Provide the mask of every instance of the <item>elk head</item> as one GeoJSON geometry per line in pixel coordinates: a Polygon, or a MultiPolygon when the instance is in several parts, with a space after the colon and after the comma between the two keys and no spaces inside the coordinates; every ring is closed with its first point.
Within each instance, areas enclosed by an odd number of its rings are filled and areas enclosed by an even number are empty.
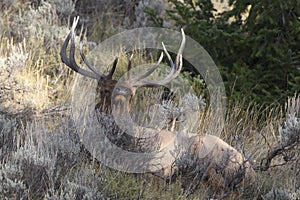
{"type": "MultiPolygon", "coordinates": [[[[154,82],[143,80],[151,74],[157,69],[163,58],[163,51],[160,56],[160,57],[155,65],[154,65],[144,73],[140,74],[135,77],[130,77],[129,72],[126,81],[117,81],[112,78],[117,66],[118,60],[118,56],[114,61],[112,67],[109,71],[107,75],[97,69],[91,64],[87,60],[83,52],[82,41],[80,43],[80,54],[83,61],[85,63],[89,70],[85,70],[76,63],[75,58],[75,29],[78,23],[79,17],[74,19],[74,21],[71,30],[63,44],[62,48],[60,53],[62,61],[69,67],[76,72],[84,76],[94,79],[96,79],[98,83],[97,88],[97,92],[100,96],[99,102],[97,103],[95,108],[102,112],[109,113],[113,110],[112,105],[124,111],[130,111],[130,103],[136,92],[136,89],[140,87],[157,87],[168,83],[172,80],[176,78],[179,74],[182,68],[182,53],[184,48],[185,42],[185,35],[182,29],[182,41],[176,57],[176,62],[174,63],[171,58],[163,43],[162,44],[165,53],[169,61],[170,65],[170,70],[168,75],[164,79],[157,81],[152,81],[154,82]],[[70,41],[70,46],[69,55],[67,55],[67,47],[69,44],[70,41]]],[[[131,65],[132,56],[131,56],[128,63],[127,70],[130,71],[131,65]]]]}
{"type": "MultiPolygon", "coordinates": [[[[83,52],[82,43],[80,41],[80,54],[83,61],[87,66],[89,70],[84,69],[77,64],[75,60],[75,29],[78,23],[79,18],[75,18],[71,30],[63,44],[60,54],[63,62],[74,71],[84,76],[97,80],[97,93],[101,96],[96,105],[95,109],[105,113],[110,114],[115,107],[123,111],[130,112],[130,103],[136,92],[137,88],[144,87],[157,87],[168,83],[178,76],[182,68],[182,54],[185,43],[185,35],[182,30],[182,41],[174,64],[171,58],[163,43],[164,52],[169,60],[170,68],[169,74],[161,80],[152,82],[144,80],[157,69],[163,58],[163,52],[160,57],[155,65],[154,65],[144,73],[138,75],[134,77],[130,77],[130,73],[128,73],[127,80],[123,81],[118,81],[112,78],[118,62],[118,58],[114,59],[112,67],[106,75],[88,62],[83,52]],[[67,53],[67,48],[70,42],[69,56],[67,53]]],[[[232,176],[238,174],[239,181],[242,176],[253,176],[254,172],[251,166],[241,153],[219,138],[211,135],[197,135],[185,138],[189,147],[186,151],[187,157],[182,161],[192,160],[191,164],[187,163],[188,167],[194,168],[201,171],[198,173],[203,175],[200,179],[207,179],[212,184],[216,181],[219,188],[233,187],[238,184],[233,183],[232,176]],[[243,166],[246,170],[240,172],[243,166]],[[211,152],[207,152],[207,149],[211,149],[211,152]]],[[[133,127],[140,130],[142,128],[144,131],[155,132],[155,137],[148,140],[146,147],[140,146],[134,140],[130,143],[131,138],[126,141],[125,145],[141,151],[146,152],[148,147],[158,146],[158,149],[162,149],[166,146],[173,142],[175,132],[166,130],[159,131],[152,129],[142,127],[133,127]]],[[[174,175],[174,171],[181,169],[179,165],[174,167],[172,166],[163,169],[154,174],[162,178],[166,179],[174,175]]],[[[130,72],[132,56],[131,55],[127,68],[130,72]]],[[[187,165],[184,161],[182,166],[187,165]]],[[[117,140],[123,142],[122,140],[117,140]]]]}

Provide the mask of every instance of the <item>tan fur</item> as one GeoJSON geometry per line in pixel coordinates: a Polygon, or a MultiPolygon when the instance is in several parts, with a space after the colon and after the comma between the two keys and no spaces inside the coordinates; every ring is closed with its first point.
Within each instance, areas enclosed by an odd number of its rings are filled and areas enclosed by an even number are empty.
{"type": "MultiPolygon", "coordinates": [[[[187,166],[192,171],[198,167],[202,171],[198,171],[203,175],[199,176],[200,181],[205,182],[211,189],[213,191],[220,193],[232,192],[243,187],[244,181],[254,181],[255,173],[251,165],[240,152],[239,152],[217,136],[207,135],[201,136],[197,135],[191,137],[186,140],[188,148],[187,154],[185,156],[190,159],[194,161],[193,167],[187,166]]],[[[179,172],[180,174],[180,166],[173,165],[165,168],[155,173],[154,174],[164,179],[168,180],[175,174],[179,172]]],[[[192,174],[191,181],[193,177],[196,177],[196,174],[192,174]]]]}
{"type": "MultiPolygon", "coordinates": [[[[148,135],[154,135],[142,143],[131,142],[132,138],[125,140],[125,145],[132,147],[135,149],[147,150],[147,148],[158,147],[153,149],[162,150],[173,142],[177,143],[182,152],[178,151],[178,158],[180,162],[176,163],[157,172],[155,174],[165,179],[171,178],[174,174],[178,173],[185,168],[194,173],[190,180],[198,179],[205,182],[216,191],[221,191],[235,190],[240,183],[245,179],[249,179],[253,178],[255,173],[250,164],[242,154],[218,137],[210,135],[202,135],[184,136],[178,137],[178,133],[174,132],[174,124],[170,131],[166,130],[160,131],[153,129],[136,126],[128,127],[138,136],[142,133],[148,135]]],[[[107,75],[97,71],[95,67],[90,65],[85,59],[82,49],[80,50],[84,63],[89,67],[90,71],[81,68],[78,64],[73,62],[76,48],[71,48],[70,55],[67,55],[67,47],[70,41],[75,46],[75,31],[79,18],[75,18],[71,30],[62,47],[60,54],[63,62],[78,73],[98,81],[97,93],[99,96],[98,102],[95,109],[102,114],[110,116],[114,112],[121,116],[129,117],[131,112],[130,103],[135,94],[137,88],[142,87],[157,87],[159,84],[152,82],[143,81],[143,79],[151,74],[159,65],[162,60],[162,54],[156,65],[150,70],[145,73],[125,82],[119,82],[112,79],[113,74],[116,68],[118,58],[115,59],[113,66],[107,75]]],[[[176,63],[171,66],[170,74],[158,83],[168,83],[178,76],[182,68],[182,55],[185,43],[185,35],[182,29],[182,41],[177,54],[176,63]]],[[[170,63],[174,63],[164,46],[163,46],[170,63]]],[[[112,133],[107,133],[113,135],[116,131],[125,132],[116,126],[112,133]]],[[[131,57],[128,64],[128,71],[131,67],[131,57]]],[[[104,128],[107,122],[103,120],[104,128]]]]}

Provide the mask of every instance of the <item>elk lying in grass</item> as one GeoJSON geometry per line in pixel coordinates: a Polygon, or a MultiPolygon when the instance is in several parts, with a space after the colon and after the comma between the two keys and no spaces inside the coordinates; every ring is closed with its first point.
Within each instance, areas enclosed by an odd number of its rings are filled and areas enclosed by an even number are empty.
{"type": "MultiPolygon", "coordinates": [[[[114,122],[113,112],[123,115],[128,117],[131,110],[130,105],[137,89],[141,87],[157,87],[170,82],[178,76],[182,68],[182,54],[185,44],[185,35],[182,30],[182,41],[174,64],[174,62],[163,44],[164,51],[170,63],[170,73],[162,80],[153,82],[143,80],[157,69],[163,57],[163,52],[157,63],[144,73],[134,77],[128,77],[128,81],[117,81],[112,78],[117,66],[118,58],[114,60],[113,65],[108,74],[106,75],[99,71],[87,61],[82,49],[82,45],[80,45],[80,54],[84,62],[90,70],[89,71],[82,68],[77,64],[74,57],[75,53],[75,33],[74,33],[79,18],[75,19],[70,32],[63,44],[61,51],[61,57],[63,62],[74,71],[84,76],[97,80],[97,92],[101,95],[96,107],[96,111],[100,113],[99,121],[107,130],[107,135],[112,142],[131,151],[142,152],[162,149],[171,143],[178,139],[177,132],[165,130],[158,131],[158,130],[133,125],[133,131],[137,132],[141,131],[154,133],[155,136],[145,141],[140,142],[134,137],[129,135],[115,123],[114,125],[106,123],[107,117],[114,122]],[[66,51],[71,39],[69,57],[66,51]],[[122,137],[112,137],[116,135],[122,135],[122,137]]],[[[218,137],[210,135],[194,135],[183,138],[185,144],[185,148],[175,162],[170,166],[156,172],[154,174],[165,179],[170,179],[178,173],[190,174],[195,171],[195,177],[199,180],[204,180],[211,186],[216,188],[216,190],[233,190],[245,179],[251,178],[254,174],[252,167],[242,154],[218,137]]],[[[128,72],[131,67],[131,60],[129,60],[128,67],[128,72]]]]}

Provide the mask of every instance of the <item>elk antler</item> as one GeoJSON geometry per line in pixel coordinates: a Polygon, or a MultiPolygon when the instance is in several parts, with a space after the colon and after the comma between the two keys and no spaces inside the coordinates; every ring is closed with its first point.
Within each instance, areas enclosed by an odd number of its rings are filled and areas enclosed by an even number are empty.
{"type": "Polygon", "coordinates": [[[88,71],[82,68],[76,63],[75,58],[75,29],[78,23],[79,19],[79,17],[75,18],[74,19],[73,24],[70,32],[67,37],[62,46],[62,48],[60,53],[62,61],[63,62],[73,70],[78,73],[84,76],[85,76],[98,80],[98,81],[103,79],[106,80],[111,80],[113,75],[115,71],[118,60],[118,57],[114,59],[113,66],[107,75],[99,71],[92,65],[88,62],[83,52],[82,45],[82,41],[80,41],[80,54],[82,59],[87,66],[91,71],[88,71]],[[71,38],[69,57],[67,54],[67,47],[69,43],[69,42],[71,38]]]}
{"type": "Polygon", "coordinates": [[[176,64],[173,62],[170,55],[166,49],[164,43],[162,43],[163,49],[169,61],[169,62],[171,69],[168,75],[162,80],[154,82],[152,82],[141,80],[148,76],[155,71],[163,58],[163,53],[161,53],[161,55],[157,63],[147,71],[146,72],[131,80],[130,81],[133,87],[154,87],[163,85],[168,83],[174,79],[178,76],[182,68],[182,55],[186,40],[185,35],[183,29],[181,29],[182,39],[182,41],[176,57],[176,64]]]}
{"type": "MultiPolygon", "coordinates": [[[[113,65],[108,74],[108,76],[98,70],[87,60],[85,54],[84,56],[82,41],[80,41],[80,54],[83,61],[87,66],[91,70],[89,71],[82,68],[76,63],[75,58],[75,29],[79,21],[79,17],[74,19],[71,30],[63,44],[62,48],[60,53],[62,61],[73,70],[81,75],[89,77],[98,80],[98,81],[103,80],[112,80],[112,77],[116,69],[116,66],[118,61],[118,57],[115,58],[113,65]],[[69,57],[67,54],[67,47],[69,43],[71,39],[69,57]]],[[[178,76],[182,68],[182,54],[185,44],[185,35],[183,30],[181,28],[182,37],[182,41],[176,57],[176,64],[172,61],[171,57],[166,49],[165,45],[162,42],[163,49],[169,61],[171,69],[168,75],[164,79],[159,81],[153,82],[142,80],[147,77],[151,74],[157,69],[163,58],[163,51],[160,56],[157,63],[144,73],[134,78],[130,79],[130,74],[128,73],[127,77],[132,86],[136,88],[139,87],[155,87],[166,84],[178,76]]],[[[127,70],[130,72],[131,66],[132,55],[129,60],[127,70]]]]}

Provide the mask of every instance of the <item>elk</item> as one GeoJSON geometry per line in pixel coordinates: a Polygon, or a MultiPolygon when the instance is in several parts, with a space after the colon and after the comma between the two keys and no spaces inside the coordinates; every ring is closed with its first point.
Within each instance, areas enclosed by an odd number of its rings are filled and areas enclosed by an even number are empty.
{"type": "MultiPolygon", "coordinates": [[[[130,150],[140,152],[151,151],[154,149],[162,149],[169,144],[179,138],[173,136],[179,134],[175,131],[163,130],[159,131],[150,128],[133,126],[135,131],[141,130],[155,133],[155,136],[142,143],[136,141],[136,138],[130,136],[116,125],[108,127],[101,116],[111,116],[113,111],[122,114],[128,115],[131,111],[130,107],[132,99],[135,95],[137,89],[143,87],[157,87],[169,83],[178,76],[181,71],[183,63],[182,59],[182,55],[185,44],[185,35],[182,29],[182,39],[175,62],[174,62],[163,44],[163,48],[170,65],[170,69],[169,73],[164,79],[154,82],[143,80],[157,69],[163,58],[163,52],[155,65],[145,72],[135,77],[128,76],[128,80],[119,82],[113,79],[113,75],[116,69],[118,58],[115,59],[112,66],[107,75],[101,72],[88,62],[82,49],[82,42],[80,42],[80,54],[83,61],[90,70],[84,69],[77,64],[75,60],[75,29],[78,23],[79,18],[75,18],[71,30],[64,42],[60,53],[62,61],[70,68],[81,75],[97,80],[97,92],[101,96],[96,105],[95,110],[100,113],[99,123],[103,123],[103,127],[107,129],[109,139],[113,142],[130,150]],[[116,135],[116,132],[124,137],[113,137],[110,135],[116,135]],[[69,56],[67,54],[67,48],[70,42],[69,56]]],[[[210,185],[218,190],[235,190],[238,185],[245,179],[251,179],[254,175],[254,171],[247,159],[242,154],[218,137],[211,135],[196,135],[188,136],[182,139],[185,141],[185,149],[178,159],[170,166],[154,172],[153,174],[167,180],[169,180],[177,174],[181,172],[188,174],[193,171],[195,176],[200,180],[204,180],[210,185]]],[[[131,68],[131,57],[128,63],[128,72],[131,68]]],[[[114,117],[109,118],[114,122],[114,117]]]]}

